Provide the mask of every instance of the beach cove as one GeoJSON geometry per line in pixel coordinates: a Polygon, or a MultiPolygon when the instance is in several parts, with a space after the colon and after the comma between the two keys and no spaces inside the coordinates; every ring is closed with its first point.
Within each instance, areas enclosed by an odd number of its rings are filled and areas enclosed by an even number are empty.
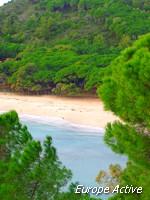
{"type": "Polygon", "coordinates": [[[66,97],[50,96],[46,95],[40,96],[28,96],[9,93],[0,92],[0,111],[5,111],[16,110],[19,114],[20,115],[27,115],[39,117],[44,119],[48,118],[67,121],[71,123],[86,126],[102,128],[105,128],[108,122],[112,122],[118,119],[117,118],[116,116],[115,116],[110,112],[105,111],[104,108],[103,103],[97,98],[86,97],[84,98],[79,98],[71,97],[73,98],[66,97]]]}
{"type": "MultiPolygon", "coordinates": [[[[16,110],[18,112],[21,122],[27,126],[33,138],[42,142],[46,136],[51,136],[53,140],[53,144],[56,148],[59,157],[61,162],[69,169],[71,169],[73,176],[71,181],[76,182],[83,184],[88,187],[89,186],[93,187],[98,186],[95,179],[100,170],[108,170],[109,164],[118,164],[124,167],[126,163],[126,157],[116,154],[110,150],[104,142],[103,137],[104,133],[104,129],[107,123],[118,119],[110,112],[106,112],[101,101],[97,98],[72,98],[52,96],[27,96],[19,95],[11,93],[0,93],[0,112],[4,112],[12,110],[16,110]]],[[[101,198],[105,200],[108,198],[108,195],[102,194],[101,198]]]]}

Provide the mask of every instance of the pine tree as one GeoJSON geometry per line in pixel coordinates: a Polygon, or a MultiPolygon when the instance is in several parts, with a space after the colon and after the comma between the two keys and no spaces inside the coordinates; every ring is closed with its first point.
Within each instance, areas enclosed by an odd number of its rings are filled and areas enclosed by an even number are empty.
{"type": "Polygon", "coordinates": [[[105,142],[116,152],[128,156],[128,161],[127,166],[123,172],[120,179],[120,183],[122,186],[131,185],[135,187],[143,187],[143,193],[139,195],[140,194],[119,194],[112,198],[112,200],[118,200],[122,199],[127,200],[149,200],[150,194],[149,186],[150,184],[150,116],[150,34],[146,34],[148,35],[143,36],[136,42],[130,47],[123,51],[119,57],[114,61],[112,63],[106,72],[103,81],[103,83],[99,90],[99,93],[105,104],[106,109],[113,111],[116,115],[120,117],[122,121],[119,121],[112,124],[108,124],[107,129],[106,127],[105,142]]]}

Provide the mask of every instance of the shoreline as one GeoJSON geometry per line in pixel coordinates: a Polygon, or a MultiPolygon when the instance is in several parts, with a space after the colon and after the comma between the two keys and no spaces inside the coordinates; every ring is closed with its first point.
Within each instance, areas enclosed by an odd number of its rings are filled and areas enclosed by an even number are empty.
{"type": "Polygon", "coordinates": [[[94,97],[75,97],[77,98],[71,97],[62,97],[46,95],[38,96],[31,96],[21,95],[10,93],[0,92],[0,111],[6,112],[12,110],[16,110],[20,116],[24,116],[35,119],[37,118],[42,121],[46,121],[47,120],[53,122],[59,121],[63,124],[72,124],[72,126],[77,127],[75,126],[90,127],[104,129],[108,122],[112,122],[119,119],[110,112],[104,110],[103,104],[98,98],[94,97]]]}
{"type": "Polygon", "coordinates": [[[62,131],[62,129],[63,129],[67,130],[65,129],[75,132],[79,132],[94,133],[97,135],[98,133],[102,134],[106,131],[105,130],[104,128],[97,127],[95,126],[83,125],[75,123],[71,123],[70,121],[67,121],[58,117],[54,117],[50,118],[51,117],[46,117],[31,115],[23,114],[25,115],[20,115],[20,120],[24,123],[29,122],[33,123],[32,122],[39,124],[39,123],[41,124],[50,125],[52,127],[60,127],[62,131]]]}
{"type": "MultiPolygon", "coordinates": [[[[21,122],[26,125],[26,122],[33,122],[38,124],[42,124],[49,125],[52,127],[61,127],[61,129],[65,129],[70,130],[75,132],[82,131],[80,132],[93,133],[93,132],[97,134],[98,133],[104,134],[105,130],[104,128],[97,127],[95,126],[83,125],[75,123],[71,123],[70,121],[67,121],[61,118],[57,117],[49,117],[33,115],[23,114],[19,114],[19,117],[21,122]]],[[[7,111],[1,111],[0,109],[0,114],[2,114],[6,112],[7,111]]]]}

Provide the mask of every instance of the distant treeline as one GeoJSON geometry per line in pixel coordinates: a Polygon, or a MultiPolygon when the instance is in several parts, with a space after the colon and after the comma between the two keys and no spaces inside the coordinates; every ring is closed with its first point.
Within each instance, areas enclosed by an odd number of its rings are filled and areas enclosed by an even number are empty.
{"type": "Polygon", "coordinates": [[[95,93],[96,89],[101,83],[104,70],[119,54],[121,50],[131,45],[134,40],[140,35],[150,32],[150,0],[119,0],[115,1],[111,0],[34,0],[16,0],[9,3],[0,8],[0,62],[0,84],[10,90],[20,92],[31,94],[38,94],[49,93],[65,95],[78,95],[82,93],[95,93]]]}

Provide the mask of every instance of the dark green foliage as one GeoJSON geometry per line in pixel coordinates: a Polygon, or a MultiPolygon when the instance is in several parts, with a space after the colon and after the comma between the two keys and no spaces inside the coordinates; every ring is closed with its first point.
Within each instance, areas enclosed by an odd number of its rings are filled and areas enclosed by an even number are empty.
{"type": "Polygon", "coordinates": [[[95,200],[89,196],[85,195],[81,195],[75,194],[76,185],[72,184],[68,192],[62,192],[64,186],[66,186],[72,175],[70,170],[66,169],[59,160],[57,154],[56,149],[52,145],[52,138],[48,136],[45,140],[42,145],[39,141],[34,140],[30,134],[26,126],[23,126],[19,121],[17,113],[14,111],[1,115],[0,116],[0,175],[0,200],[42,200],[40,199],[48,200],[66,200],[70,199],[75,200],[95,200]]]}
{"type": "Polygon", "coordinates": [[[0,42],[0,61],[3,60],[5,60],[7,58],[11,58],[16,57],[19,52],[23,50],[23,46],[15,43],[9,43],[2,41],[4,42],[0,42]]]}
{"type": "Polygon", "coordinates": [[[132,47],[125,49],[117,59],[113,61],[107,72],[108,74],[104,80],[103,85],[100,89],[102,98],[105,102],[106,108],[110,109],[116,114],[123,119],[132,123],[136,124],[140,124],[147,127],[150,127],[150,112],[149,114],[150,107],[150,103],[149,105],[150,99],[150,33],[145,36],[141,37],[132,47]]]}
{"type": "Polygon", "coordinates": [[[105,72],[105,75],[100,88],[99,93],[105,104],[106,108],[111,110],[123,120],[123,122],[116,122],[107,126],[106,130],[105,141],[112,149],[114,151],[118,153],[127,155],[129,159],[127,165],[120,178],[120,185],[124,186],[128,185],[132,185],[135,187],[143,187],[143,191],[142,194],[119,194],[109,199],[114,200],[149,200],[150,194],[149,186],[150,182],[150,113],[150,53],[150,34],[146,34],[148,35],[143,36],[130,47],[124,50],[119,57],[114,60],[110,66],[105,72]]]}
{"type": "Polygon", "coordinates": [[[117,124],[117,122],[113,124],[114,125],[109,124],[106,129],[105,141],[113,150],[114,151],[121,154],[126,154],[130,160],[131,160],[137,164],[143,165],[149,167],[150,165],[150,161],[149,156],[150,152],[149,148],[150,144],[150,138],[141,133],[140,135],[132,126],[128,125],[124,125],[119,122],[117,124]]]}
{"type": "Polygon", "coordinates": [[[112,60],[117,57],[121,49],[127,47],[140,35],[150,31],[149,21],[150,17],[149,10],[149,2],[145,0],[141,2],[132,0],[131,1],[121,0],[116,1],[108,0],[31,0],[17,0],[11,2],[0,8],[0,32],[1,36],[0,45],[0,60],[8,59],[0,65],[0,82],[5,86],[11,90],[20,92],[41,94],[42,93],[57,93],[58,84],[62,85],[66,87],[65,92],[62,88],[62,94],[69,92],[68,96],[73,84],[75,89],[73,93],[80,93],[87,91],[94,91],[101,83],[103,72],[103,68],[109,65],[112,60]],[[27,76],[29,66],[36,68],[27,76]],[[4,68],[9,65],[6,71],[4,68]],[[97,78],[94,78],[97,73],[97,78]],[[12,68],[9,72],[8,69],[12,68]]]}
{"type": "Polygon", "coordinates": [[[150,136],[148,136],[144,135],[144,133],[137,130],[133,127],[129,125],[125,125],[120,123],[121,122],[117,122],[109,126],[108,124],[108,126],[106,130],[105,141],[112,149],[115,152],[127,155],[129,160],[126,167],[122,173],[120,179],[120,185],[122,186],[131,185],[134,187],[142,187],[144,191],[140,194],[131,194],[133,193],[127,194],[118,194],[112,198],[109,199],[112,200],[138,200],[136,199],[143,200],[149,200],[150,192],[149,188],[150,180],[150,148],[149,150],[150,142],[150,136]]]}
{"type": "Polygon", "coordinates": [[[52,140],[49,136],[45,140],[43,146],[37,141],[33,140],[31,136],[26,127],[21,125],[18,118],[17,114],[15,112],[11,112],[0,116],[0,154],[1,161],[0,162],[0,170],[1,176],[0,180],[1,184],[0,193],[1,199],[4,200],[15,199],[13,200],[22,199],[55,199],[55,198],[60,190],[67,182],[71,177],[71,172],[64,167],[62,165],[58,159],[55,148],[52,145],[52,140]]]}

